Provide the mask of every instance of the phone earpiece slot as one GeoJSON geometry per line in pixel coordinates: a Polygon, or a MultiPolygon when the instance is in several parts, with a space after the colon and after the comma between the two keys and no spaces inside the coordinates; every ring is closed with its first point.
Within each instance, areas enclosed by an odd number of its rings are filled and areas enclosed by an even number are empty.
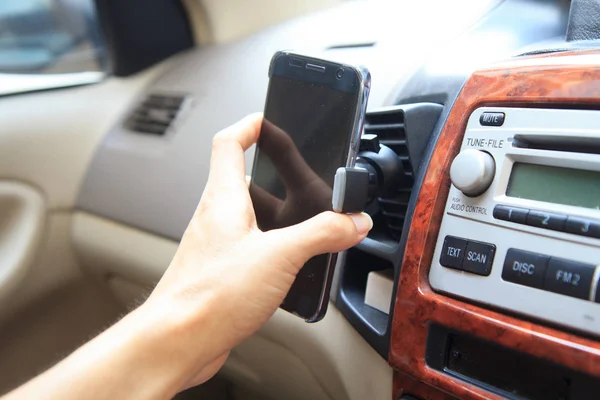
{"type": "Polygon", "coordinates": [[[324,73],[326,68],[324,66],[308,63],[306,65],[306,69],[318,72],[324,73]]]}

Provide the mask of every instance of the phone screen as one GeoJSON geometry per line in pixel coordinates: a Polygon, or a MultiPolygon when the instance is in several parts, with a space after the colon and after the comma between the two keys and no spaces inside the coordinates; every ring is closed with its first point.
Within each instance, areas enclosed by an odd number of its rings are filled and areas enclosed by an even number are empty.
{"type": "MultiPolygon", "coordinates": [[[[250,191],[259,227],[263,231],[286,227],[303,221],[321,212],[331,209],[333,180],[337,169],[346,165],[349,153],[358,95],[358,90],[338,90],[325,83],[316,83],[300,79],[273,75],[270,81],[262,128],[254,164],[250,191]]],[[[314,317],[318,310],[323,291],[330,288],[326,285],[332,254],[323,254],[315,257],[308,261],[299,273],[281,307],[308,320],[314,317]]]]}

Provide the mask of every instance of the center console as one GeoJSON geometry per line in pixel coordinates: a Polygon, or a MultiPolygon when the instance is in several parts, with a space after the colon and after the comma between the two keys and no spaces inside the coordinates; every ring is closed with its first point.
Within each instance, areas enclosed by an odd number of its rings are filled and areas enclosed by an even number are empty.
{"type": "Polygon", "coordinates": [[[428,156],[427,170],[418,179],[419,191],[407,237],[395,301],[389,360],[394,370],[394,397],[482,399],[508,398],[521,399],[594,399],[600,390],[600,266],[600,111],[596,111],[600,105],[600,51],[590,50],[521,57],[474,72],[466,82],[428,156]]]}

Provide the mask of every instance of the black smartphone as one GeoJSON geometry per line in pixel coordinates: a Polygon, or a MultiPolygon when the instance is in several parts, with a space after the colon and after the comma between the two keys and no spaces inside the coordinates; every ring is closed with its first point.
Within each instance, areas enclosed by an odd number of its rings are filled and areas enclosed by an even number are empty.
{"type": "MultiPolygon", "coordinates": [[[[269,85],[260,137],[257,145],[251,179],[250,192],[259,228],[264,231],[286,227],[306,220],[324,211],[332,209],[332,191],[335,172],[340,167],[353,167],[359,147],[370,86],[370,73],[363,67],[356,67],[283,51],[273,55],[269,70],[269,85]]],[[[322,319],[326,312],[337,254],[324,254],[311,258],[299,272],[281,308],[312,323],[322,319]]]]}

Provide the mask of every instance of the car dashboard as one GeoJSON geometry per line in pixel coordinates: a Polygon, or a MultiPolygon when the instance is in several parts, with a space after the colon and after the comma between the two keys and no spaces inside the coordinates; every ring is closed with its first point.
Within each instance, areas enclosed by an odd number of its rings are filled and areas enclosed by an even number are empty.
{"type": "MultiPolygon", "coordinates": [[[[109,127],[96,148],[78,193],[72,230],[74,247],[85,268],[123,298],[131,298],[159,279],[196,206],[207,180],[212,135],[247,114],[262,110],[268,81],[267,70],[272,53],[285,48],[320,57],[367,66],[374,77],[365,128],[398,155],[406,172],[393,192],[374,200],[366,210],[374,218],[374,229],[362,243],[342,254],[337,263],[330,310],[324,321],[309,325],[279,310],[261,331],[234,350],[223,371],[229,378],[275,398],[351,399],[412,397],[420,399],[457,398],[590,398],[600,372],[598,266],[600,219],[596,208],[562,202],[510,194],[509,181],[518,164],[600,171],[598,120],[598,52],[563,43],[570,4],[560,1],[493,0],[476,2],[353,2],[294,20],[231,43],[188,50],[166,60],[109,127]],[[572,137],[585,138],[586,147],[574,149],[572,137]],[[123,248],[140,249],[137,254],[123,254],[123,248]]],[[[585,190],[595,190],[596,176],[580,179],[585,190]]],[[[538,178],[530,170],[524,190],[538,178]]],[[[249,150],[245,161],[250,171],[254,152],[249,150]]],[[[579,178],[566,178],[556,190],[579,178]]]]}

